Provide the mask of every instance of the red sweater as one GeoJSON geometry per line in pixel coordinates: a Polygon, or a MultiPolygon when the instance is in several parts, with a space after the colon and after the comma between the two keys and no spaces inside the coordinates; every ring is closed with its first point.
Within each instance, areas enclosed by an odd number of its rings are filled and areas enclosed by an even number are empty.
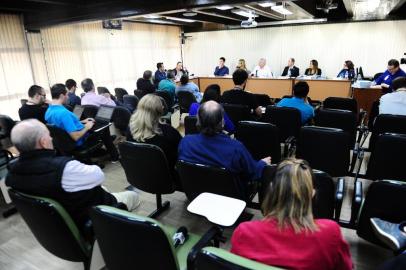
{"type": "Polygon", "coordinates": [[[268,219],[241,223],[234,232],[231,241],[232,246],[231,252],[244,257],[266,264],[283,268],[291,269],[312,270],[347,270],[352,269],[352,263],[348,245],[343,238],[341,234],[340,228],[334,221],[322,219],[316,220],[318,231],[311,233],[302,232],[298,234],[294,232],[293,228],[279,229],[276,220],[268,219]]]}

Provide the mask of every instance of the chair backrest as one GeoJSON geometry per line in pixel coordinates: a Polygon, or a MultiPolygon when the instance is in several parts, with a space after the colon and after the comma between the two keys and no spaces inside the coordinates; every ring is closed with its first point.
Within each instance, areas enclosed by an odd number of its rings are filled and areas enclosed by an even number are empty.
{"type": "Polygon", "coordinates": [[[252,115],[248,106],[236,104],[223,104],[223,107],[230,119],[237,128],[239,122],[242,121],[253,120],[253,119],[252,115]]]}
{"type": "Polygon", "coordinates": [[[178,91],[177,94],[179,105],[182,114],[183,113],[188,113],[190,108],[191,104],[197,102],[195,97],[193,94],[193,93],[186,91],[178,91]]]}
{"type": "Polygon", "coordinates": [[[342,130],[338,129],[312,126],[301,127],[300,135],[298,141],[296,156],[309,162],[310,166],[314,169],[320,170],[326,172],[334,177],[347,175],[348,173],[350,162],[350,138],[348,134],[342,130]]]}
{"type": "Polygon", "coordinates": [[[71,154],[75,149],[76,148],[76,144],[75,142],[66,131],[54,125],[48,124],[47,123],[47,127],[50,132],[50,134],[53,139],[53,144],[55,148],[60,154],[67,155],[71,154]]]}
{"type": "Polygon", "coordinates": [[[380,73],[376,73],[373,78],[373,80],[375,80],[379,78],[383,73],[384,72],[378,72],[380,73]]]}
{"type": "Polygon", "coordinates": [[[286,107],[268,106],[266,109],[265,117],[266,121],[270,122],[270,123],[275,125],[279,128],[280,132],[280,140],[285,141],[288,137],[293,136],[297,138],[299,134],[300,129],[302,125],[301,122],[301,114],[299,110],[295,108],[286,107]]]}
{"type": "Polygon", "coordinates": [[[139,100],[137,96],[133,95],[124,95],[123,98],[123,103],[132,111],[136,110],[139,100]]]}
{"type": "Polygon", "coordinates": [[[372,132],[370,139],[369,148],[371,152],[373,151],[374,147],[379,135],[386,133],[391,133],[406,134],[406,116],[400,115],[381,114],[377,116],[373,125],[372,132]]]}
{"type": "Polygon", "coordinates": [[[6,115],[0,115],[0,139],[9,138],[10,136],[11,131],[15,124],[15,121],[8,116],[6,115]]]}
{"type": "Polygon", "coordinates": [[[184,120],[185,131],[185,135],[191,134],[195,134],[199,133],[199,131],[196,125],[197,123],[197,117],[195,116],[186,116],[184,120]]]}
{"type": "Polygon", "coordinates": [[[128,127],[131,116],[131,115],[130,111],[126,108],[121,106],[116,106],[113,113],[112,120],[112,121],[117,129],[118,129],[122,132],[126,132],[126,131],[128,127]]]}
{"type": "Polygon", "coordinates": [[[82,262],[87,261],[91,254],[91,245],[85,241],[77,227],[69,215],[61,205],[57,202],[48,198],[29,195],[10,189],[9,193],[12,200],[24,220],[36,238],[44,248],[53,254],[63,259],[71,261],[82,262]]]}
{"type": "Polygon", "coordinates": [[[168,92],[164,91],[157,91],[153,93],[159,96],[164,99],[165,102],[168,109],[168,110],[172,110],[171,109],[174,104],[173,105],[173,101],[168,92]]]}
{"type": "Polygon", "coordinates": [[[25,105],[28,101],[28,99],[20,99],[20,101],[21,105],[25,105]]]}
{"type": "Polygon", "coordinates": [[[334,97],[329,97],[325,99],[323,103],[323,107],[327,109],[332,109],[347,110],[352,112],[358,115],[358,107],[357,102],[356,100],[352,98],[334,97]]]}
{"type": "Polygon", "coordinates": [[[281,158],[281,151],[279,135],[279,129],[275,125],[268,123],[257,122],[249,121],[241,121],[237,127],[235,136],[237,140],[241,141],[251,154],[255,160],[259,160],[265,157],[272,156],[272,163],[278,163],[281,158]]]}
{"type": "Polygon", "coordinates": [[[121,163],[125,172],[128,182],[133,186],[146,192],[157,194],[169,194],[174,192],[174,181],[172,178],[172,174],[169,168],[167,160],[162,150],[157,146],[143,143],[127,142],[123,142],[119,144],[119,149],[121,156],[121,163]]]}
{"type": "Polygon", "coordinates": [[[123,97],[124,95],[128,95],[128,93],[125,89],[121,88],[115,88],[114,91],[115,91],[115,95],[118,101],[119,100],[121,102],[123,102],[123,97]]]}
{"type": "Polygon", "coordinates": [[[402,134],[384,133],[386,134],[379,135],[374,148],[371,154],[368,165],[366,174],[368,179],[375,180],[389,179],[402,181],[406,181],[406,174],[404,158],[403,158],[406,152],[406,134],[402,134]]]}
{"type": "Polygon", "coordinates": [[[97,106],[93,105],[83,105],[84,108],[81,119],[91,118],[95,118],[95,117],[97,113],[99,108],[97,106]]]}
{"type": "Polygon", "coordinates": [[[96,237],[106,265],[109,270],[118,270],[133,269],[136,263],[136,269],[157,269],[178,270],[178,262],[174,253],[171,237],[162,225],[155,220],[145,217],[139,216],[129,212],[106,206],[97,206],[92,209],[90,213],[96,237]]]}
{"type": "Polygon", "coordinates": [[[273,104],[270,97],[266,94],[258,94],[254,93],[254,95],[258,105],[266,108],[268,106],[273,104]]]}
{"type": "Polygon", "coordinates": [[[314,120],[316,126],[335,128],[341,129],[349,134],[351,139],[351,143],[350,145],[352,148],[355,144],[356,139],[357,123],[357,118],[356,114],[349,110],[329,109],[320,108],[316,113],[314,120]]]}
{"type": "Polygon", "coordinates": [[[380,100],[378,99],[372,103],[371,109],[368,116],[368,128],[371,132],[373,130],[373,126],[376,118],[379,114],[379,110],[380,100]]]}
{"type": "Polygon", "coordinates": [[[260,263],[237,255],[231,253],[223,249],[212,247],[205,247],[198,252],[194,260],[193,265],[193,270],[276,270],[282,268],[278,268],[260,263]]]}
{"type": "Polygon", "coordinates": [[[202,193],[207,192],[239,199],[245,200],[245,195],[238,183],[239,179],[229,171],[224,168],[219,168],[206,165],[192,163],[181,160],[179,160],[177,164],[177,168],[183,189],[190,202],[202,193]]]}
{"type": "Polygon", "coordinates": [[[382,242],[376,237],[370,222],[370,218],[375,217],[394,223],[399,223],[406,220],[406,182],[401,182],[384,180],[382,181],[376,181],[371,184],[366,194],[365,199],[361,207],[358,220],[357,233],[360,237],[370,242],[384,246],[382,242]]]}

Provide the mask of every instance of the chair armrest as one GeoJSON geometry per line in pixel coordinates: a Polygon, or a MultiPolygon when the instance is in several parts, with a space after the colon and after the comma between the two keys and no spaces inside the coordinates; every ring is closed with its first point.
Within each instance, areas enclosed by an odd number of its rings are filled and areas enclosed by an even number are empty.
{"type": "Polygon", "coordinates": [[[336,186],[335,203],[335,220],[338,222],[340,218],[341,210],[344,197],[345,193],[345,182],[344,178],[339,178],[336,186]]]}
{"type": "Polygon", "coordinates": [[[357,180],[354,184],[354,194],[351,208],[351,217],[350,224],[353,226],[355,226],[358,220],[358,217],[360,212],[361,204],[362,206],[363,197],[362,182],[358,181],[357,180]]]}

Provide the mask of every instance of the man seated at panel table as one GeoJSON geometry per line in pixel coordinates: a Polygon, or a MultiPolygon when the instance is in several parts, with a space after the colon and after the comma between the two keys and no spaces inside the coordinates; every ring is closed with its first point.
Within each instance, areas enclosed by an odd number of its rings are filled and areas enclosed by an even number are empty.
{"type": "Polygon", "coordinates": [[[32,85],[28,90],[28,94],[29,98],[27,102],[21,106],[18,112],[20,119],[23,120],[33,118],[45,123],[45,114],[49,104],[46,104],[46,94],[44,89],[40,86],[36,85],[32,85]]]}
{"type": "Polygon", "coordinates": [[[397,78],[400,77],[405,77],[406,73],[400,68],[399,62],[395,59],[392,59],[388,61],[388,66],[386,71],[374,81],[375,85],[371,87],[376,88],[380,88],[385,92],[392,92],[392,81],[397,78]]]}
{"type": "Polygon", "coordinates": [[[162,62],[158,62],[160,63],[157,63],[157,70],[155,71],[154,80],[154,84],[157,86],[161,80],[166,79],[166,71],[162,62]]]}
{"type": "Polygon", "coordinates": [[[93,105],[99,107],[102,105],[115,106],[116,106],[116,104],[109,93],[104,93],[100,95],[97,95],[95,91],[95,87],[93,82],[90,78],[86,78],[81,82],[81,86],[85,93],[81,100],[81,105],[93,105]]]}
{"type": "Polygon", "coordinates": [[[289,58],[288,62],[288,66],[285,67],[283,71],[281,76],[294,77],[298,77],[300,72],[299,68],[295,66],[295,59],[293,58],[289,58]]]}
{"type": "Polygon", "coordinates": [[[251,73],[251,76],[254,76],[260,78],[272,78],[273,76],[273,75],[269,67],[269,66],[266,65],[266,60],[265,58],[261,58],[258,64],[251,73]]]}
{"type": "Polygon", "coordinates": [[[221,98],[221,102],[231,104],[244,105],[248,106],[257,116],[261,116],[262,112],[261,107],[259,106],[255,97],[252,93],[245,91],[245,87],[248,79],[248,75],[245,70],[241,69],[236,69],[232,76],[235,87],[232,89],[224,92],[221,98]]]}
{"type": "Polygon", "coordinates": [[[224,57],[220,57],[219,62],[219,66],[216,67],[214,73],[215,76],[224,76],[229,75],[229,68],[225,66],[225,59],[224,57]]]}
{"type": "Polygon", "coordinates": [[[138,193],[131,191],[127,191],[116,193],[108,193],[101,185],[105,178],[101,169],[95,165],[87,165],[67,156],[57,156],[53,146],[52,139],[46,126],[37,120],[33,119],[29,119],[19,123],[11,130],[11,140],[20,153],[20,157],[9,164],[9,171],[6,180],[6,185],[18,191],[37,196],[43,196],[55,200],[60,203],[71,216],[81,231],[85,227],[85,223],[89,220],[89,211],[92,206],[103,205],[117,206],[120,203],[124,203],[129,211],[134,210],[140,203],[138,193]]]}
{"type": "Polygon", "coordinates": [[[406,115],[406,77],[399,77],[394,79],[392,83],[392,88],[394,92],[383,95],[380,100],[379,110],[379,114],[387,114],[402,115],[406,115]]]}
{"type": "Polygon", "coordinates": [[[271,157],[266,157],[259,161],[254,160],[251,155],[241,142],[233,139],[223,133],[224,121],[224,110],[220,104],[211,100],[200,105],[197,116],[197,125],[200,130],[200,134],[186,135],[181,141],[179,145],[179,159],[193,163],[225,168],[231,172],[242,176],[243,181],[257,180],[261,178],[264,167],[271,162],[271,157]]]}
{"type": "Polygon", "coordinates": [[[309,92],[309,85],[306,83],[308,82],[300,81],[295,84],[293,88],[293,92],[294,96],[290,98],[283,98],[278,104],[277,102],[277,107],[289,107],[298,109],[301,113],[302,124],[304,124],[314,117],[314,110],[312,106],[307,102],[307,96],[309,92]]]}

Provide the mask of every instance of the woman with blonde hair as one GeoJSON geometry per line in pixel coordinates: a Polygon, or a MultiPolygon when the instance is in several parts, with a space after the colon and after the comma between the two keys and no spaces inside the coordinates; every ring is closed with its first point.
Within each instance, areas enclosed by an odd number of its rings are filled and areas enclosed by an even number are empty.
{"type": "Polygon", "coordinates": [[[237,69],[241,69],[245,70],[249,75],[250,73],[251,72],[247,69],[245,60],[244,59],[240,59],[239,58],[238,63],[236,67],[237,69]]]}
{"type": "Polygon", "coordinates": [[[264,219],[260,220],[241,223],[234,232],[231,241],[232,246],[231,252],[244,257],[270,265],[290,269],[315,270],[347,270],[352,269],[352,263],[348,245],[343,238],[338,224],[331,220],[323,219],[314,219],[312,211],[312,199],[315,194],[313,183],[314,176],[310,167],[305,161],[297,159],[286,159],[278,165],[274,177],[269,186],[268,192],[263,204],[264,219]]]}
{"type": "Polygon", "coordinates": [[[162,122],[161,117],[163,116],[164,110],[163,100],[159,96],[152,94],[144,95],[139,102],[136,110],[130,118],[129,127],[129,131],[127,134],[127,140],[142,143],[146,143],[155,145],[161,148],[167,158],[168,164],[173,172],[173,174],[176,178],[175,167],[178,158],[177,151],[179,143],[182,137],[176,129],[169,125],[162,122]]]}

